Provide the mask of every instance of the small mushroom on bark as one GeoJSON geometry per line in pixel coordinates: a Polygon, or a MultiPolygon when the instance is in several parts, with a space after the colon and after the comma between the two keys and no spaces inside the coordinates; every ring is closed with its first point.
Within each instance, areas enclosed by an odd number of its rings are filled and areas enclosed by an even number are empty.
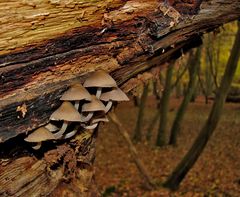
{"type": "Polygon", "coordinates": [[[94,123],[103,122],[109,122],[108,118],[105,116],[104,117],[100,117],[92,120],[93,125],[94,123]]]}
{"type": "Polygon", "coordinates": [[[110,88],[117,87],[116,81],[107,73],[101,70],[95,72],[88,78],[86,80],[83,85],[85,87],[95,87],[97,88],[96,97],[99,98],[100,98],[101,92],[102,92],[102,88],[110,88]]]}
{"type": "Polygon", "coordinates": [[[125,93],[119,88],[114,88],[114,89],[108,92],[104,93],[100,96],[100,100],[102,100],[108,102],[105,108],[105,113],[107,113],[111,108],[114,101],[129,101],[129,99],[125,93]]]}
{"type": "Polygon", "coordinates": [[[44,141],[50,140],[54,140],[55,138],[53,134],[47,129],[45,127],[41,127],[37,129],[34,132],[27,136],[24,140],[28,142],[34,143],[38,143],[36,144],[38,145],[31,147],[36,150],[40,148],[41,147],[41,143],[44,141]]]}
{"type": "Polygon", "coordinates": [[[85,122],[89,121],[92,117],[94,113],[95,112],[99,111],[103,111],[103,112],[105,111],[105,107],[103,103],[98,99],[96,98],[97,97],[92,95],[92,99],[90,103],[87,103],[83,104],[82,108],[82,112],[84,113],[86,112],[88,113],[87,116],[83,116],[85,115],[81,114],[81,122],[85,122]]]}
{"type": "Polygon", "coordinates": [[[79,101],[84,100],[91,101],[91,96],[87,90],[80,84],[75,84],[67,90],[62,96],[60,99],[60,100],[67,101],[75,101],[74,107],[78,110],[79,108],[79,101]]]}
{"type": "Polygon", "coordinates": [[[95,119],[94,117],[90,125],[84,125],[82,126],[86,129],[94,129],[98,126],[99,122],[109,122],[108,118],[104,115],[104,117],[100,117],[95,119]]]}
{"type": "Polygon", "coordinates": [[[76,125],[74,129],[73,130],[69,132],[64,135],[63,134],[63,139],[67,139],[73,137],[78,131],[80,127],[79,125],[76,125]]]}
{"type": "Polygon", "coordinates": [[[64,121],[62,126],[60,130],[56,133],[52,134],[54,135],[56,139],[60,139],[65,131],[66,131],[67,127],[69,122],[81,122],[81,115],[79,113],[71,103],[67,101],[64,101],[60,107],[50,116],[50,120],[55,120],[59,121],[63,120],[64,121]]]}

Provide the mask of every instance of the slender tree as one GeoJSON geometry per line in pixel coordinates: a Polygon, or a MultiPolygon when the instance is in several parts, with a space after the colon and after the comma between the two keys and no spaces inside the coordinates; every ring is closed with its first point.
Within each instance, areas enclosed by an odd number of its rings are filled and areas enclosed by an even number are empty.
{"type": "Polygon", "coordinates": [[[204,86],[204,83],[201,77],[201,68],[199,68],[198,77],[199,87],[200,87],[205,98],[205,104],[208,104],[208,94],[204,86]]]}
{"type": "Polygon", "coordinates": [[[156,144],[157,146],[161,146],[165,145],[165,135],[167,123],[167,119],[169,104],[169,99],[171,92],[171,87],[172,75],[175,62],[174,60],[173,62],[171,62],[167,70],[166,77],[165,85],[164,87],[163,94],[161,99],[160,108],[160,116],[159,127],[158,131],[156,144]]]}
{"type": "Polygon", "coordinates": [[[217,90],[216,96],[216,100],[215,100],[208,118],[206,122],[202,128],[198,136],[190,149],[179,164],[177,166],[167,180],[163,185],[168,188],[175,190],[179,187],[179,185],[189,171],[195,163],[201,154],[208,141],[216,127],[220,119],[225,100],[235,73],[240,55],[240,22],[238,22],[238,30],[235,41],[233,45],[223,78],[222,78],[220,86],[217,90]]]}
{"type": "MultiPolygon", "coordinates": [[[[163,79],[163,78],[160,74],[159,78],[156,79],[153,84],[153,92],[155,96],[157,101],[157,105],[158,111],[157,110],[153,117],[153,118],[150,122],[149,126],[147,130],[147,134],[146,137],[147,141],[150,141],[151,139],[153,130],[155,126],[159,119],[161,109],[160,111],[161,104],[160,106],[162,96],[160,93],[162,92],[161,87],[161,85],[159,85],[163,79]]],[[[177,87],[181,86],[181,84],[180,82],[185,73],[188,69],[187,63],[186,63],[180,67],[184,67],[183,68],[180,72],[180,68],[178,69],[176,79],[174,83],[172,85],[171,83],[171,88],[169,91],[171,92],[176,87],[177,90],[177,87]]]]}
{"type": "Polygon", "coordinates": [[[153,130],[159,118],[160,112],[160,110],[158,110],[154,115],[153,119],[151,120],[149,126],[147,130],[147,133],[146,138],[148,142],[150,142],[152,137],[153,130]]]}
{"type": "Polygon", "coordinates": [[[153,183],[152,179],[149,174],[142,161],[139,157],[136,149],[131,140],[127,130],[125,128],[120,121],[114,112],[110,112],[108,115],[108,116],[113,123],[114,123],[117,128],[117,129],[122,136],[126,142],[128,146],[129,150],[134,162],[136,165],[138,169],[140,174],[142,177],[146,187],[149,189],[153,189],[155,188],[155,184],[153,183]]]}
{"type": "MultiPolygon", "coordinates": [[[[160,73],[153,82],[153,93],[156,99],[156,101],[157,105],[156,103],[158,109],[160,109],[161,93],[162,92],[161,88],[160,73]]],[[[152,120],[151,120],[148,128],[147,129],[146,139],[149,143],[151,141],[152,135],[153,130],[159,118],[160,110],[157,110],[154,115],[152,120]]]]}
{"type": "Polygon", "coordinates": [[[178,135],[185,112],[195,90],[197,82],[197,73],[200,65],[201,51],[201,47],[199,47],[196,51],[194,55],[190,55],[188,70],[189,70],[189,80],[188,87],[183,100],[177,112],[171,129],[170,136],[169,144],[172,145],[176,145],[177,141],[177,135],[178,135]]]}
{"type": "Polygon", "coordinates": [[[139,106],[138,114],[135,130],[133,138],[134,141],[141,141],[142,137],[142,133],[143,121],[145,105],[147,99],[148,93],[148,82],[144,84],[144,86],[140,101],[139,106]]]}

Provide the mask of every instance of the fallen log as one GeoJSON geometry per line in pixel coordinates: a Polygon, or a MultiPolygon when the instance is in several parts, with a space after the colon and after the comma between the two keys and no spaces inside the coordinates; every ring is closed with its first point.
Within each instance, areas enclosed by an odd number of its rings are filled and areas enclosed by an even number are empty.
{"type": "Polygon", "coordinates": [[[204,1],[198,14],[194,15],[181,15],[175,10],[169,10],[157,0],[141,0],[123,1],[119,0],[99,1],[63,1],[45,0],[40,3],[38,1],[22,0],[20,1],[6,1],[0,2],[0,134],[0,195],[5,196],[31,196],[34,192],[36,196],[45,195],[61,196],[64,192],[82,196],[96,195],[97,191],[93,186],[93,176],[94,144],[96,136],[94,132],[86,138],[82,138],[86,133],[80,134],[74,139],[61,142],[53,146],[48,146],[39,152],[34,152],[22,141],[25,134],[49,122],[49,116],[61,103],[59,99],[64,91],[72,84],[76,82],[82,83],[91,72],[101,69],[110,73],[119,85],[126,84],[128,80],[149,69],[181,56],[184,51],[201,44],[201,35],[218,27],[227,22],[238,19],[240,15],[240,5],[239,0],[222,0],[204,1]],[[66,172],[64,168],[65,164],[69,164],[68,157],[76,159],[74,171],[74,178],[70,177],[64,178],[66,172]],[[66,163],[50,162],[47,158],[49,152],[54,156],[59,156],[66,163]],[[20,165],[24,168],[14,175],[20,165]],[[20,178],[21,182],[15,181],[20,178]]]}

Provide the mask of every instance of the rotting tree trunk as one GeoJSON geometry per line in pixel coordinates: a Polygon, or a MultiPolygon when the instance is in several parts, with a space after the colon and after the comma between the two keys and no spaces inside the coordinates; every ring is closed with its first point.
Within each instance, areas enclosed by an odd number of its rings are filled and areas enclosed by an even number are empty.
{"type": "Polygon", "coordinates": [[[60,196],[64,194],[87,196],[94,191],[92,180],[92,165],[94,158],[94,145],[96,135],[90,135],[87,140],[81,134],[74,139],[59,143],[56,147],[46,148],[38,152],[31,151],[23,141],[24,134],[30,131],[48,123],[50,114],[61,104],[59,99],[68,86],[76,82],[82,83],[87,76],[94,70],[102,69],[110,73],[120,86],[136,75],[157,65],[162,64],[171,59],[179,57],[183,51],[187,50],[199,44],[199,35],[218,27],[224,23],[237,19],[240,15],[240,7],[239,0],[232,0],[204,2],[198,15],[191,18],[187,15],[183,15],[175,26],[171,27],[174,18],[169,15],[164,15],[157,0],[140,0],[126,1],[116,0],[102,1],[98,0],[94,1],[52,1],[44,0],[37,4],[37,1],[24,0],[0,1],[0,136],[0,177],[1,185],[0,190],[1,196],[30,196],[34,192],[35,196],[45,195],[60,196]],[[73,168],[77,178],[70,181],[62,181],[67,178],[63,163],[58,163],[58,168],[50,168],[50,175],[46,169],[50,166],[44,155],[51,154],[64,157],[67,163],[72,156],[74,151],[76,159],[87,162],[77,162],[78,169],[73,168]],[[16,112],[17,106],[26,106],[26,113],[16,112]],[[79,181],[86,184],[78,189],[79,181]],[[11,166],[17,169],[21,168],[18,174],[11,166]],[[81,136],[86,140],[76,139],[81,136]],[[19,177],[24,183],[18,182],[19,177]]]}
{"type": "Polygon", "coordinates": [[[23,196],[21,197],[30,196],[44,196],[48,195],[53,196],[64,196],[63,193],[68,193],[75,196],[100,196],[95,186],[93,176],[94,176],[93,163],[95,156],[95,149],[96,131],[87,131],[81,133],[71,140],[66,143],[57,145],[57,147],[46,151],[46,148],[38,152],[27,153],[28,149],[27,147],[17,147],[13,145],[19,143],[19,141],[15,141],[13,142],[9,141],[5,144],[0,146],[1,150],[0,169],[0,196],[23,196]],[[22,155],[12,155],[10,146],[11,144],[12,149],[16,148],[20,149],[17,153],[21,152],[22,155]],[[36,157],[32,157],[34,153],[36,157]],[[27,148],[24,150],[21,148],[27,148]]]}
{"type": "Polygon", "coordinates": [[[190,149],[179,164],[177,166],[164,184],[164,186],[173,190],[176,190],[181,182],[192,167],[195,163],[203,151],[208,141],[212,135],[220,119],[224,104],[232,81],[237,67],[240,56],[240,22],[238,22],[238,30],[234,44],[229,58],[227,63],[225,72],[220,85],[217,91],[216,98],[208,118],[205,124],[190,149]]]}

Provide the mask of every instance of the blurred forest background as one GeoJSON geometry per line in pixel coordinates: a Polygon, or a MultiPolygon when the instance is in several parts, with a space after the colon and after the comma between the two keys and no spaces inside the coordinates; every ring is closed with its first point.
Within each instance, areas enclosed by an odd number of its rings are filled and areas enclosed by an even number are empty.
{"type": "Polygon", "coordinates": [[[170,62],[170,66],[166,69],[155,68],[148,72],[142,74],[133,79],[136,86],[131,92],[131,101],[119,105],[111,118],[113,122],[109,124],[101,125],[97,145],[96,178],[99,189],[104,196],[236,196],[240,196],[240,95],[240,64],[238,60],[238,66],[225,103],[221,119],[202,154],[186,176],[178,187],[169,187],[171,173],[189,150],[207,119],[213,103],[216,98],[216,92],[220,85],[228,61],[238,28],[237,21],[225,25],[213,32],[203,35],[203,45],[196,49],[190,51],[174,62],[170,62]],[[170,191],[166,189],[148,190],[152,183],[159,185],[167,180],[166,186],[176,191],[170,191]]]}

